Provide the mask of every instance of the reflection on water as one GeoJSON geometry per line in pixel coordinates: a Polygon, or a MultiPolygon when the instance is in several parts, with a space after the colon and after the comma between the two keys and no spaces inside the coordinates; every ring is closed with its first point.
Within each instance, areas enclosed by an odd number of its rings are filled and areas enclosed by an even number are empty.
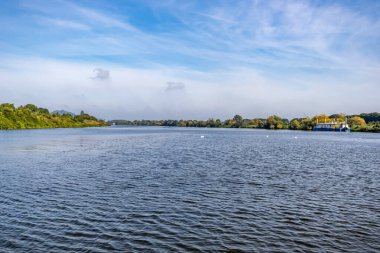
{"type": "Polygon", "coordinates": [[[0,252],[51,252],[74,251],[82,252],[137,251],[151,250],[161,252],[197,251],[210,252],[230,251],[255,252],[373,252],[380,251],[378,236],[380,232],[380,134],[315,133],[311,132],[215,129],[155,128],[110,127],[106,128],[12,131],[0,131],[0,252]]]}

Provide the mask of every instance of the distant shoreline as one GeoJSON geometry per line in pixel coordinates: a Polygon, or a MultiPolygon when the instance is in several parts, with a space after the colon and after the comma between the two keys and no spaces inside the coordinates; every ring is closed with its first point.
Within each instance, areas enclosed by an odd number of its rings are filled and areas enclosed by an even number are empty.
{"type": "Polygon", "coordinates": [[[0,129],[0,131],[20,131],[37,130],[44,130],[61,129],[76,129],[93,128],[99,128],[108,127],[111,125],[105,124],[107,125],[97,126],[80,126],[74,127],[76,126],[70,127],[54,127],[36,128],[23,128],[5,129],[0,129]]]}
{"type": "Polygon", "coordinates": [[[39,107],[33,104],[29,104],[15,108],[14,104],[4,103],[0,105],[0,130],[39,129],[64,128],[100,127],[109,125],[150,126],[200,127],[215,128],[235,128],[258,129],[279,130],[283,129],[294,130],[303,130],[310,131],[319,123],[329,123],[334,122],[333,127],[344,122],[349,125],[352,132],[369,132],[380,133],[380,113],[375,112],[356,115],[335,114],[328,116],[324,114],[314,116],[311,118],[307,117],[303,118],[295,118],[291,120],[275,115],[270,116],[266,119],[262,118],[246,119],[239,115],[235,115],[232,119],[223,120],[210,118],[206,120],[136,120],[132,121],[126,120],[113,120],[106,122],[88,114],[82,111],[77,115],[73,113],[61,110],[50,113],[48,109],[39,107]]]}
{"type": "Polygon", "coordinates": [[[352,132],[369,132],[380,133],[380,113],[375,112],[373,113],[364,113],[357,115],[334,114],[329,116],[323,114],[315,116],[311,118],[295,118],[291,120],[285,119],[275,115],[270,116],[266,119],[262,118],[246,119],[239,115],[235,115],[232,119],[223,120],[210,118],[207,120],[128,120],[114,120],[108,121],[108,124],[113,125],[138,126],[156,126],[179,127],[193,127],[197,128],[201,127],[210,128],[236,128],[257,129],[280,130],[298,130],[311,131],[318,122],[347,122],[350,126],[352,132]]]}
{"type": "MultiPolygon", "coordinates": [[[[250,129],[259,130],[280,131],[295,131],[314,132],[313,130],[291,129],[288,128],[284,129],[276,129],[258,128],[254,128],[242,127],[238,128],[234,127],[215,127],[199,126],[193,127],[195,126],[168,126],[146,125],[131,125],[120,124],[116,125],[113,126],[117,126],[139,127],[157,127],[178,128],[188,128],[209,129],[250,129]]],[[[108,124],[100,126],[88,126],[66,127],[51,127],[45,128],[27,128],[5,129],[0,129],[0,132],[5,131],[19,131],[38,130],[42,130],[63,129],[76,129],[91,128],[95,128],[112,127],[112,125],[108,124]]],[[[380,131],[369,131],[351,130],[352,132],[369,133],[380,133],[380,131]]],[[[333,132],[335,131],[331,131],[329,132],[333,132]]]]}
{"type": "MultiPolygon", "coordinates": [[[[257,128],[241,128],[221,127],[213,127],[201,126],[197,127],[185,126],[167,126],[147,125],[131,125],[119,124],[117,125],[109,125],[109,127],[115,126],[126,127],[156,127],[175,128],[185,128],[204,129],[246,129],[259,130],[278,131],[294,131],[313,132],[333,132],[340,133],[337,131],[315,131],[311,130],[293,129],[286,128],[286,129],[277,129],[257,128]]],[[[380,133],[380,131],[365,131],[351,130],[351,132],[364,133],[380,133]]]]}
{"type": "Polygon", "coordinates": [[[32,129],[41,129],[64,128],[71,128],[94,127],[108,126],[108,123],[95,117],[85,113],[83,111],[78,115],[67,112],[61,114],[56,112],[50,113],[48,109],[38,107],[34,105],[30,104],[23,106],[16,107],[12,104],[8,103],[0,104],[0,130],[9,130],[32,129]]]}

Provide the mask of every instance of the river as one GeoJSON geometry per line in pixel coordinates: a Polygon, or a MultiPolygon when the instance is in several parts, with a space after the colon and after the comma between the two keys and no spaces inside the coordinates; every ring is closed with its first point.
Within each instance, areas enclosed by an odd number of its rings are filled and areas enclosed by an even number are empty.
{"type": "Polygon", "coordinates": [[[0,131],[0,252],[251,252],[380,252],[380,134],[257,130],[249,129],[212,129],[145,127],[106,127],[100,128],[32,130],[0,131]]]}

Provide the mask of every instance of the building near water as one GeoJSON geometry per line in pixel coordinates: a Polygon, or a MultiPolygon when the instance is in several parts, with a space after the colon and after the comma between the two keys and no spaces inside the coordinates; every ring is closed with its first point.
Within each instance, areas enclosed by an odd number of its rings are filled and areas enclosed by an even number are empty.
{"type": "Polygon", "coordinates": [[[329,122],[319,123],[317,119],[317,124],[313,127],[313,131],[331,131],[346,132],[350,132],[350,128],[347,122],[347,118],[345,121],[346,122],[336,122],[338,121],[329,122]]]}

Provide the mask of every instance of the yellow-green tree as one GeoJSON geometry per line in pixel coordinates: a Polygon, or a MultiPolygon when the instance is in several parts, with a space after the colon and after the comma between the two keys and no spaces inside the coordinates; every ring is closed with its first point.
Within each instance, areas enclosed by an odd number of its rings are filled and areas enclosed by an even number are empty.
{"type": "Polygon", "coordinates": [[[283,127],[283,122],[282,118],[276,115],[273,115],[269,117],[268,116],[266,124],[266,128],[271,129],[282,129],[283,127]]]}
{"type": "Polygon", "coordinates": [[[348,119],[348,121],[349,125],[353,127],[356,126],[365,126],[366,124],[365,120],[362,118],[358,116],[354,116],[354,117],[348,119]]]}
{"type": "Polygon", "coordinates": [[[328,123],[333,121],[334,120],[330,118],[325,114],[319,114],[321,115],[317,115],[312,118],[312,121],[315,125],[318,121],[318,123],[328,123]]]}

